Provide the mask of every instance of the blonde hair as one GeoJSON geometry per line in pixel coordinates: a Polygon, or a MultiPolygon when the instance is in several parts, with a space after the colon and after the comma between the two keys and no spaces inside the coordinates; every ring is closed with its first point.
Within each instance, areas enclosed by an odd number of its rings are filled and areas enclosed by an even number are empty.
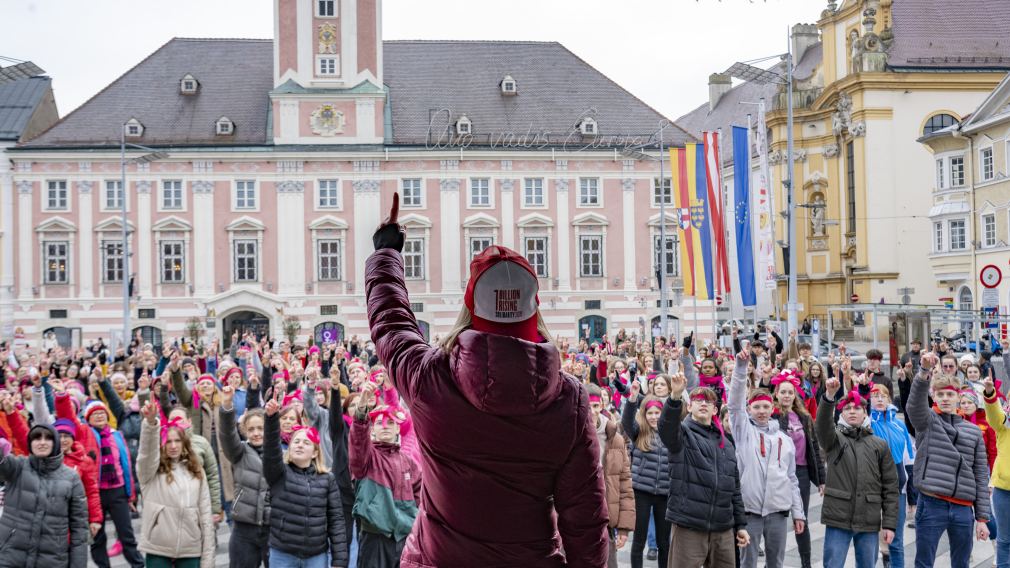
{"type": "MultiPolygon", "coordinates": [[[[461,310],[453,327],[443,339],[440,344],[441,348],[447,352],[451,352],[457,341],[459,335],[464,331],[472,327],[472,316],[468,308],[465,305],[461,310]]],[[[539,309],[536,314],[537,320],[537,328],[538,332],[544,340],[550,342],[551,338],[550,333],[539,309]]]]}
{"type": "Polygon", "coordinates": [[[957,387],[960,391],[960,381],[953,376],[944,375],[935,376],[930,382],[930,386],[931,390],[936,391],[952,386],[957,387]]]}
{"type": "MultiPolygon", "coordinates": [[[[320,444],[313,443],[316,453],[315,457],[312,460],[312,464],[315,466],[316,474],[326,474],[330,471],[325,462],[322,449],[320,444]]],[[[285,464],[290,463],[290,447],[291,443],[289,441],[289,449],[285,450],[283,458],[285,464]]],[[[299,431],[292,434],[291,438],[291,442],[293,442],[294,437],[303,433],[307,436],[307,432],[299,431]]]]}
{"type": "Polygon", "coordinates": [[[659,398],[653,395],[649,395],[644,397],[638,410],[635,417],[639,431],[635,441],[635,446],[640,450],[644,452],[651,452],[653,448],[652,443],[656,430],[651,427],[646,418],[647,407],[646,406],[649,402],[656,401],[661,402],[659,398]]]}

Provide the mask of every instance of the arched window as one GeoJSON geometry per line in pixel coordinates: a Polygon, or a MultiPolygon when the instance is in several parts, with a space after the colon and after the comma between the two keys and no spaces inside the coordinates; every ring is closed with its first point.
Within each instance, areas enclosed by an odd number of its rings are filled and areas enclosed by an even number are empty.
{"type": "Polygon", "coordinates": [[[321,323],[314,328],[314,341],[316,345],[320,345],[326,343],[332,344],[341,342],[344,337],[344,326],[337,322],[328,321],[321,323]]]}
{"type": "MultiPolygon", "coordinates": [[[[967,287],[963,287],[960,291],[958,297],[958,310],[970,313],[973,311],[973,295],[971,289],[967,287]]],[[[971,322],[962,322],[960,326],[962,331],[967,335],[970,335],[973,326],[971,322]]]]}
{"type": "Polygon", "coordinates": [[[942,113],[930,116],[923,129],[923,134],[924,136],[951,126],[958,120],[955,117],[949,114],[942,113]]]}

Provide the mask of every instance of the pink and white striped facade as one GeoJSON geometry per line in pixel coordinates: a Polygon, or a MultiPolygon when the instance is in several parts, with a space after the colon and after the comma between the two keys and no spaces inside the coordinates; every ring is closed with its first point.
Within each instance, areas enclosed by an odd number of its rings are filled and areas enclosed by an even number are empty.
{"type": "MultiPolygon", "coordinates": [[[[627,159],[616,147],[523,149],[480,146],[439,148],[390,143],[386,94],[382,92],[382,56],[378,1],[338,1],[335,48],[315,41],[320,22],[314,1],[277,0],[277,38],[274,49],[274,90],[269,95],[272,139],[264,145],[218,146],[130,140],[166,150],[167,159],[128,167],[126,195],[134,292],[131,308],[132,327],[157,331],[163,339],[183,336],[189,318],[200,318],[212,338],[231,333],[230,316],[252,313],[268,322],[272,337],[282,337],[285,317],[299,318],[302,339],[325,327],[337,327],[346,335],[368,335],[364,293],[364,262],[372,250],[371,234],[388,211],[394,191],[401,194],[401,220],[413,245],[408,286],[417,316],[434,336],[449,330],[461,308],[471,251],[493,243],[516,249],[542,265],[540,301],[548,326],[559,335],[575,337],[588,317],[602,318],[611,335],[621,328],[635,329],[659,316],[656,268],[660,215],[656,187],[659,162],[627,159]],[[314,72],[319,50],[338,51],[341,79],[320,79],[314,72]],[[328,104],[342,115],[335,128],[321,135],[311,114],[328,104]],[[380,88],[352,90],[363,81],[380,88]],[[283,89],[295,82],[301,89],[283,89]]],[[[83,148],[29,143],[12,151],[13,173],[0,189],[13,198],[13,227],[6,228],[15,277],[13,289],[2,290],[2,317],[22,329],[33,346],[51,327],[75,330],[74,341],[108,336],[122,323],[122,288],[115,251],[122,229],[117,189],[120,172],[118,144],[83,148]]],[[[711,331],[712,306],[698,303],[699,332],[711,331]]],[[[670,311],[684,323],[671,325],[671,331],[693,329],[694,317],[675,306],[670,311]]],[[[674,236],[678,215],[668,206],[667,233],[674,236]]]]}

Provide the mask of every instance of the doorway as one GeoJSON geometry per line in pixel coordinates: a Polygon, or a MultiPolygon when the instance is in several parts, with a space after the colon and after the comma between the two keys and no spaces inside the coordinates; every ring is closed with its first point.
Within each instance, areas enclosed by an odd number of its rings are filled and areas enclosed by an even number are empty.
{"type": "Polygon", "coordinates": [[[592,316],[585,316],[578,321],[578,331],[579,337],[584,338],[591,344],[595,342],[600,342],[602,338],[606,336],[607,330],[607,322],[605,317],[594,315],[592,316]]]}
{"type": "Polygon", "coordinates": [[[268,316],[252,310],[235,312],[225,317],[223,321],[223,336],[224,348],[230,348],[233,334],[237,332],[240,337],[247,332],[253,332],[258,340],[270,336],[270,332],[271,322],[268,316]]]}

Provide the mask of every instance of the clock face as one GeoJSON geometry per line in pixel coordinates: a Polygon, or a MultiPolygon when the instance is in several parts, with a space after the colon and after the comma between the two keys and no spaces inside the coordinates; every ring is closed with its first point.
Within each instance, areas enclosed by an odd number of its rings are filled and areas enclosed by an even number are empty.
{"type": "Polygon", "coordinates": [[[1000,270],[995,265],[988,265],[981,270],[981,283],[987,287],[994,288],[1000,284],[1002,277],[1000,270]]]}

